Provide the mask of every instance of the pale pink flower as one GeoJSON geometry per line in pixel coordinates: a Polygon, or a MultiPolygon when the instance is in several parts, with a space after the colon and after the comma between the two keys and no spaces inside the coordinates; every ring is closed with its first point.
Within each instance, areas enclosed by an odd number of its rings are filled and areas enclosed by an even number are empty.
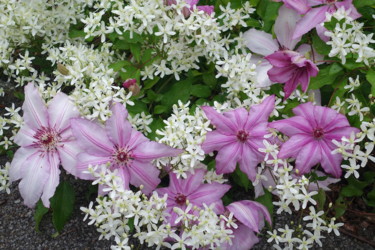
{"type": "Polygon", "coordinates": [[[161,196],[168,195],[167,202],[167,207],[166,211],[169,216],[169,222],[172,226],[177,224],[175,222],[178,216],[173,210],[174,207],[178,207],[184,211],[187,207],[187,201],[197,207],[203,208],[203,204],[209,205],[214,204],[214,210],[217,214],[224,212],[224,207],[221,198],[230,188],[230,186],[225,184],[220,184],[215,182],[208,184],[204,184],[203,182],[206,171],[202,169],[197,169],[194,174],[189,173],[187,179],[178,179],[175,173],[171,172],[169,175],[169,187],[156,189],[156,192],[161,196]]]}
{"type": "Polygon", "coordinates": [[[336,147],[331,140],[341,141],[343,137],[349,138],[352,132],[357,133],[359,129],[351,127],[346,117],[333,109],[320,106],[315,106],[311,103],[300,104],[292,110],[296,116],[290,118],[272,122],[269,126],[276,129],[290,137],[281,147],[278,157],[283,158],[292,157],[296,159],[296,168],[299,170],[298,174],[301,175],[309,172],[314,165],[320,163],[325,172],[332,175],[337,178],[341,176],[342,171],[340,166],[342,159],[342,154],[331,154],[336,147]]]}
{"type": "Polygon", "coordinates": [[[144,186],[143,192],[147,194],[154,190],[160,182],[159,175],[159,170],[151,162],[152,160],[163,157],[176,156],[182,152],[181,150],[172,148],[163,144],[151,141],[141,133],[133,129],[131,125],[127,119],[128,113],[122,104],[117,103],[112,106],[112,116],[107,120],[104,128],[97,123],[81,118],[71,119],[72,131],[83,151],[78,155],[77,170],[78,177],[85,179],[93,179],[94,177],[88,173],[83,173],[88,170],[89,164],[93,166],[107,164],[111,170],[117,169],[118,173],[124,184],[124,188],[128,189],[130,184],[138,187],[142,185],[144,186]]]}
{"type": "Polygon", "coordinates": [[[350,12],[349,16],[355,19],[359,18],[361,15],[358,13],[351,0],[337,1],[339,0],[274,0],[284,2],[285,6],[296,11],[300,14],[304,14],[303,18],[298,21],[297,25],[292,37],[294,39],[300,37],[308,32],[314,28],[321,28],[321,23],[325,22],[327,13],[331,14],[343,7],[345,10],[349,10],[350,12]]]}
{"type": "MultiPolygon", "coordinates": [[[[200,0],[185,0],[185,2],[191,7],[187,8],[188,7],[183,8],[182,12],[186,18],[190,16],[191,12],[196,8],[199,10],[203,11],[209,15],[211,15],[214,11],[214,6],[210,5],[197,6],[197,5],[200,0]]],[[[167,0],[167,5],[177,4],[175,0],[167,0]]]]}
{"type": "Polygon", "coordinates": [[[79,113],[74,107],[73,103],[69,100],[68,96],[61,92],[56,94],[47,107],[36,87],[30,82],[25,88],[25,101],[22,107],[23,113],[24,124],[15,137],[14,141],[21,146],[15,153],[10,169],[10,179],[13,181],[20,179],[19,188],[20,192],[25,204],[30,207],[35,206],[36,202],[41,198],[45,207],[49,207],[50,203],[49,199],[53,196],[59,183],[59,176],[60,172],[59,168],[60,162],[65,170],[71,174],[75,174],[76,155],[79,151],[70,128],[69,118],[79,117],[79,113]]]}
{"type": "Polygon", "coordinates": [[[266,207],[261,204],[257,202],[246,200],[230,203],[226,208],[229,212],[233,213],[233,216],[238,227],[237,229],[232,228],[234,237],[232,240],[232,246],[228,242],[222,246],[222,249],[226,249],[247,250],[253,248],[251,247],[260,241],[254,232],[259,233],[264,225],[264,220],[267,220],[271,225],[272,223],[270,215],[266,207]]]}
{"type": "MultiPolygon", "coordinates": [[[[261,59],[257,69],[257,79],[259,87],[265,87],[277,82],[286,84],[284,85],[285,98],[288,98],[300,83],[303,91],[307,90],[311,76],[316,76],[318,72],[317,66],[310,60],[305,57],[306,54],[310,54],[311,50],[310,46],[306,44],[302,44],[295,51],[294,48],[301,38],[292,39],[296,24],[300,17],[295,11],[282,6],[279,10],[279,15],[276,20],[274,28],[277,40],[273,39],[271,34],[254,29],[245,32],[244,37],[247,47],[253,52],[263,56],[267,61],[261,59]]],[[[316,60],[321,57],[313,51],[316,60]]]]}
{"type": "Polygon", "coordinates": [[[207,153],[218,151],[216,158],[216,170],[217,174],[230,173],[234,171],[238,162],[241,170],[246,173],[249,179],[254,181],[256,177],[256,167],[264,158],[264,154],[257,149],[265,147],[263,146],[264,135],[268,134],[268,118],[274,109],[275,101],[275,96],[269,96],[260,104],[252,106],[248,112],[245,108],[240,108],[220,114],[209,106],[201,106],[207,117],[216,128],[216,130],[207,133],[206,139],[202,145],[203,150],[207,153]]]}

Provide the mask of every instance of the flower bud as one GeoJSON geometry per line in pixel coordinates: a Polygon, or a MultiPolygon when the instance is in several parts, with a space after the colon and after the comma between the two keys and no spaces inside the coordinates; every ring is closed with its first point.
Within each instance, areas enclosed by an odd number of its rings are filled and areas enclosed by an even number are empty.
{"type": "Polygon", "coordinates": [[[61,74],[67,76],[65,75],[69,75],[69,70],[62,64],[61,63],[57,63],[57,69],[61,74]]]}
{"type": "Polygon", "coordinates": [[[124,81],[122,85],[124,86],[122,87],[129,89],[129,91],[131,91],[133,95],[134,96],[138,95],[140,91],[140,88],[138,84],[137,85],[137,80],[135,79],[129,79],[125,81],[124,81]]]}

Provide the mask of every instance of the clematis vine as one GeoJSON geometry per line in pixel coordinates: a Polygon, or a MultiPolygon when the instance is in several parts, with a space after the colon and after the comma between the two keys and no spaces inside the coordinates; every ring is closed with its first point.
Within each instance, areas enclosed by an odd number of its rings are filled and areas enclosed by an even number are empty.
{"type": "Polygon", "coordinates": [[[49,199],[53,196],[58,185],[60,172],[59,165],[61,163],[65,170],[72,174],[76,174],[75,166],[76,162],[76,155],[79,150],[72,134],[69,119],[79,116],[79,113],[67,96],[61,92],[56,94],[47,107],[38,90],[31,82],[25,88],[25,101],[22,107],[23,113],[24,124],[15,137],[14,140],[20,147],[16,152],[12,161],[9,174],[12,182],[21,179],[19,185],[19,189],[25,204],[29,207],[34,207],[37,201],[41,198],[44,206],[49,208],[50,204],[49,199]]]}
{"type": "Polygon", "coordinates": [[[216,183],[204,184],[203,182],[206,171],[202,169],[197,169],[193,175],[193,173],[189,173],[186,179],[178,179],[175,173],[171,172],[169,175],[169,187],[156,189],[156,192],[161,196],[168,195],[166,212],[169,214],[169,223],[173,226],[177,225],[175,222],[178,216],[174,209],[175,207],[185,210],[189,204],[202,208],[204,203],[208,206],[214,203],[214,211],[218,214],[224,212],[224,207],[221,198],[230,188],[230,185],[216,183]]]}
{"type": "Polygon", "coordinates": [[[296,159],[296,169],[298,169],[298,174],[301,175],[309,172],[314,165],[320,163],[325,172],[339,178],[342,172],[341,168],[342,154],[331,154],[336,147],[331,140],[342,141],[343,137],[349,138],[352,133],[358,133],[359,129],[350,126],[349,122],[345,116],[332,109],[320,106],[315,106],[311,103],[301,104],[292,110],[296,116],[290,118],[272,122],[269,126],[276,129],[281,132],[290,137],[281,147],[278,157],[283,158],[292,157],[296,159]]]}
{"type": "Polygon", "coordinates": [[[263,147],[264,136],[268,133],[268,118],[274,109],[275,101],[275,96],[268,96],[261,104],[253,105],[248,112],[245,108],[240,108],[220,114],[209,106],[201,106],[207,117],[216,128],[216,130],[207,132],[206,139],[202,145],[202,149],[207,153],[218,151],[216,158],[216,171],[218,174],[229,173],[235,171],[237,161],[241,170],[247,175],[250,180],[255,181],[257,171],[256,167],[264,158],[264,153],[257,150],[263,147]]]}
{"type": "Polygon", "coordinates": [[[282,1],[286,7],[292,9],[296,11],[300,14],[304,14],[304,16],[299,20],[297,24],[294,32],[292,36],[293,39],[300,37],[316,27],[318,34],[323,34],[325,29],[321,24],[326,21],[326,13],[331,14],[343,7],[345,10],[350,12],[349,16],[354,19],[360,18],[358,17],[362,16],[358,13],[351,0],[337,1],[339,0],[275,0],[279,2],[282,1]]]}
{"type": "MultiPolygon", "coordinates": [[[[255,29],[251,29],[243,34],[247,47],[253,52],[264,56],[268,62],[261,60],[257,70],[259,87],[266,87],[276,82],[285,84],[284,88],[285,98],[288,98],[300,83],[302,90],[306,92],[310,81],[310,77],[317,76],[319,69],[309,58],[311,51],[311,47],[305,43],[301,45],[294,51],[295,46],[300,40],[300,38],[292,39],[293,34],[296,28],[296,24],[300,17],[295,11],[282,6],[279,10],[279,15],[276,20],[274,28],[277,40],[273,39],[272,35],[255,29]],[[268,77],[264,74],[267,73],[268,77]]],[[[314,57],[319,55],[314,53],[314,57]]]]}
{"type": "MultiPolygon", "coordinates": [[[[211,15],[214,11],[214,6],[210,5],[207,5],[197,6],[200,0],[185,0],[186,4],[187,4],[191,7],[188,8],[188,7],[183,8],[182,12],[183,14],[186,18],[189,17],[191,12],[196,8],[199,10],[203,11],[209,15],[211,15]]],[[[176,0],[167,0],[167,5],[177,4],[176,0]]]]}
{"type": "Polygon", "coordinates": [[[93,166],[106,164],[111,170],[118,169],[118,173],[123,181],[125,189],[129,189],[129,183],[138,187],[143,185],[143,193],[148,194],[154,190],[160,182],[159,175],[159,170],[150,162],[154,159],[164,157],[176,156],[182,152],[181,150],[172,148],[163,144],[151,141],[141,133],[133,129],[130,123],[127,119],[128,113],[122,104],[115,103],[112,108],[112,116],[106,121],[105,128],[94,122],[80,118],[71,119],[72,131],[83,151],[78,155],[77,166],[77,174],[79,178],[92,180],[94,177],[88,173],[85,173],[90,165],[93,166]]]}
{"type": "Polygon", "coordinates": [[[223,245],[221,249],[226,249],[247,250],[253,248],[251,247],[260,241],[254,232],[259,233],[264,225],[264,220],[266,220],[272,225],[271,217],[266,207],[261,204],[257,202],[246,200],[230,203],[226,208],[227,212],[233,213],[233,222],[238,226],[234,227],[231,227],[231,223],[225,223],[233,232],[234,237],[232,240],[232,244],[227,243],[223,245]]]}

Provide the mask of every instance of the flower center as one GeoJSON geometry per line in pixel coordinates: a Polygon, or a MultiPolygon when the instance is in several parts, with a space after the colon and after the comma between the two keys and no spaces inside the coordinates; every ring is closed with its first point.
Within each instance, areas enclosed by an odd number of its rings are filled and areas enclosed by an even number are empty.
{"type": "Polygon", "coordinates": [[[324,136],[324,132],[323,129],[319,128],[316,128],[313,132],[313,134],[314,138],[319,139],[320,139],[324,136]]]}
{"type": "Polygon", "coordinates": [[[53,129],[44,127],[40,127],[42,128],[38,129],[33,137],[37,140],[35,144],[36,145],[40,147],[42,147],[47,151],[55,150],[56,146],[60,139],[60,137],[57,132],[53,129]]]}
{"type": "Polygon", "coordinates": [[[180,193],[178,193],[175,197],[175,202],[179,205],[186,205],[186,198],[188,198],[184,195],[180,193]]]}
{"type": "Polygon", "coordinates": [[[248,137],[249,137],[249,133],[247,131],[241,130],[237,132],[237,136],[236,134],[238,140],[243,143],[246,141],[247,141],[248,137]]]}
{"type": "Polygon", "coordinates": [[[116,163],[120,165],[127,165],[132,159],[132,155],[130,150],[129,152],[127,148],[117,148],[114,154],[113,153],[113,158],[116,163]]]}

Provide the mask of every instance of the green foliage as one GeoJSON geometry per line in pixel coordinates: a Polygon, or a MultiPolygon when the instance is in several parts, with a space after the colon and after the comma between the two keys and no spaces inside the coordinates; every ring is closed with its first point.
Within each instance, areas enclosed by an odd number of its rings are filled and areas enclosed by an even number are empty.
{"type": "Polygon", "coordinates": [[[325,68],[321,68],[317,76],[310,79],[310,89],[318,89],[326,85],[330,85],[334,83],[336,79],[340,76],[342,76],[343,71],[343,67],[339,64],[337,63],[333,63],[333,64],[326,66],[322,66],[325,68]]]}
{"type": "Polygon", "coordinates": [[[259,202],[260,203],[265,206],[268,210],[272,218],[273,213],[274,209],[273,201],[272,200],[272,196],[271,192],[266,189],[264,189],[265,194],[255,199],[255,201],[259,202]]]}
{"type": "Polygon", "coordinates": [[[198,97],[202,97],[202,98],[211,96],[211,91],[209,86],[200,84],[195,84],[197,85],[193,85],[191,89],[191,95],[198,97]]]}
{"type": "Polygon", "coordinates": [[[41,221],[44,216],[49,210],[48,208],[44,207],[44,206],[41,200],[39,200],[36,206],[34,215],[35,225],[35,230],[38,232],[40,232],[39,227],[41,221]]]}
{"type": "Polygon", "coordinates": [[[369,70],[366,75],[367,82],[368,81],[371,85],[371,93],[374,97],[375,95],[375,71],[373,70],[369,70]]]}
{"type": "Polygon", "coordinates": [[[319,194],[316,194],[313,198],[317,203],[317,211],[323,210],[324,208],[324,207],[326,200],[326,195],[325,191],[321,188],[319,188],[318,193],[319,194]]]}
{"type": "Polygon", "coordinates": [[[282,4],[283,3],[278,3],[271,0],[260,0],[258,4],[256,9],[256,13],[263,19],[264,23],[263,31],[270,32],[275,21],[278,15],[278,10],[282,4]]]}
{"type": "Polygon", "coordinates": [[[59,234],[70,217],[73,211],[75,200],[75,192],[73,187],[67,182],[63,181],[59,185],[56,190],[54,196],[50,199],[52,212],[52,217],[53,225],[59,234]]]}
{"type": "Polygon", "coordinates": [[[239,186],[244,188],[247,193],[249,189],[251,183],[247,175],[240,170],[238,166],[237,166],[235,171],[234,174],[235,183],[239,185],[239,186]]]}

